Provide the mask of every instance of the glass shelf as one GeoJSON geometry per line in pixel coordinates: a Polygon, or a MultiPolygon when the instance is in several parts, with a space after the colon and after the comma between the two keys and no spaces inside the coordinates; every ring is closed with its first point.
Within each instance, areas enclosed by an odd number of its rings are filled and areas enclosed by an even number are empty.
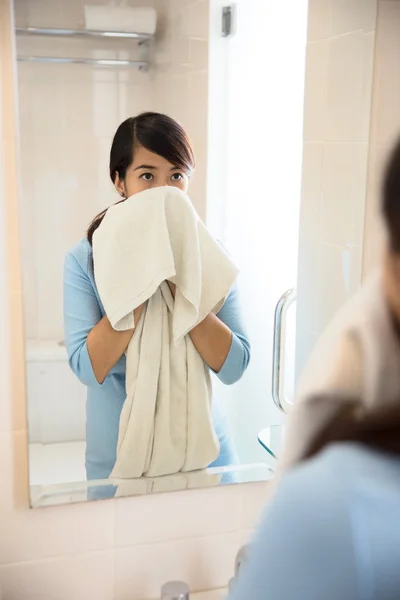
{"type": "Polygon", "coordinates": [[[271,457],[276,460],[279,455],[280,450],[282,445],[284,434],[285,425],[278,425],[267,427],[261,430],[258,435],[258,441],[262,447],[266,450],[271,457]]]}

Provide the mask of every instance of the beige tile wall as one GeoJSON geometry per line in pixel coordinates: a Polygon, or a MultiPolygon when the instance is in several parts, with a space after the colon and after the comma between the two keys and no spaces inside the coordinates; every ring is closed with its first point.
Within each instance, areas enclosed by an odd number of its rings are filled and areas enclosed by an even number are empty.
{"type": "Polygon", "coordinates": [[[219,489],[187,492],[154,497],[124,499],[32,511],[28,509],[26,443],[27,439],[26,424],[22,319],[22,291],[19,246],[17,148],[18,144],[14,86],[15,76],[10,0],[0,0],[0,282],[0,475],[0,585],[7,600],[129,600],[158,597],[161,584],[167,579],[182,578],[188,581],[194,590],[211,589],[224,586],[232,573],[234,555],[255,525],[268,490],[265,483],[219,489]]]}
{"type": "MultiPolygon", "coordinates": [[[[62,271],[65,252],[82,237],[91,219],[101,210],[115,201],[115,196],[108,174],[108,160],[112,137],[118,124],[129,116],[148,110],[165,112],[178,119],[188,131],[196,150],[197,168],[191,185],[190,194],[201,217],[205,218],[206,207],[205,194],[206,179],[207,121],[208,0],[133,0],[130,4],[155,5],[160,17],[153,67],[147,75],[136,70],[100,69],[78,65],[18,64],[18,76],[21,126],[22,192],[21,224],[26,333],[28,338],[61,340],[63,336],[62,309],[62,271]]],[[[79,41],[66,38],[24,38],[18,37],[18,50],[20,54],[138,58],[141,50],[130,42],[102,42],[100,49],[95,41],[79,41]]],[[[74,0],[66,5],[60,0],[15,1],[16,23],[21,26],[52,26],[78,28],[83,26],[83,0],[74,0]]],[[[101,0],[90,0],[98,5],[101,0]]]]}
{"type": "MultiPolygon", "coordinates": [[[[102,69],[76,65],[59,65],[18,63],[18,78],[21,127],[22,195],[21,226],[26,333],[28,338],[63,340],[62,303],[62,277],[64,256],[68,249],[82,238],[92,218],[117,198],[108,175],[109,150],[117,125],[129,116],[151,109],[153,100],[152,75],[141,73],[135,69],[102,69]]],[[[136,44],[112,41],[102,42],[100,50],[96,41],[61,38],[38,38],[18,37],[18,50],[20,54],[45,54],[49,55],[138,58],[140,50],[136,44]]],[[[72,28],[82,27],[83,1],[75,1],[68,4],[68,11],[61,0],[39,0],[32,2],[15,0],[16,20],[18,25],[54,26],[72,28]]]]}
{"type": "Polygon", "coordinates": [[[167,113],[178,120],[188,132],[194,147],[196,156],[196,170],[190,188],[190,195],[200,216],[205,220],[206,216],[207,139],[208,71],[209,0],[158,0],[156,5],[160,21],[160,32],[157,43],[156,62],[156,75],[154,83],[154,109],[167,113]]]}
{"type": "Polygon", "coordinates": [[[387,155],[394,141],[400,134],[400,72],[399,68],[400,58],[400,2],[396,0],[379,0],[373,91],[373,100],[371,134],[369,153],[368,186],[365,225],[363,260],[363,275],[367,277],[379,264],[385,244],[385,238],[380,215],[380,184],[387,155]]]}
{"type": "Polygon", "coordinates": [[[371,107],[377,0],[310,0],[306,74],[302,198],[300,220],[297,325],[296,370],[300,373],[317,339],[334,315],[362,283],[362,258],[371,113],[371,107]]]}

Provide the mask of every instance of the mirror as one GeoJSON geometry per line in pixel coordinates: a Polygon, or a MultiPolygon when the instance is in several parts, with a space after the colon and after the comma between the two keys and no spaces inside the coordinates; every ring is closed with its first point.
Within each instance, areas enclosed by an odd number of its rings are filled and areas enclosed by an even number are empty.
{"type": "MultiPolygon", "coordinates": [[[[361,282],[361,272],[321,317],[317,327],[308,313],[311,288],[307,283],[317,278],[319,266],[304,270],[311,242],[308,238],[309,181],[318,166],[312,150],[325,145],[326,131],[310,130],[328,73],[343,90],[337,124],[347,119],[348,90],[328,55],[313,52],[320,45],[307,0],[267,3],[262,0],[241,0],[230,6],[218,0],[182,1],[138,0],[122,6],[78,1],[65,7],[46,0],[40,4],[15,0],[21,146],[21,234],[24,289],[31,505],[36,506],[264,480],[272,477],[283,433],[284,414],[293,400],[295,381],[317,332],[361,282]],[[192,318],[190,332],[166,345],[158,340],[166,379],[161,380],[161,360],[154,366],[154,352],[145,364],[143,344],[156,298],[161,302],[166,319],[156,332],[174,332],[179,312],[194,308],[178,272],[168,274],[147,297],[142,276],[151,254],[164,261],[163,245],[153,254],[160,238],[146,209],[144,225],[135,230],[143,245],[128,258],[135,274],[133,288],[144,300],[115,322],[106,308],[111,280],[126,281],[110,264],[121,264],[113,254],[127,218],[137,228],[136,211],[151,186],[151,206],[166,205],[175,216],[177,197],[188,220],[187,247],[182,251],[182,228],[176,227],[180,241],[173,253],[175,266],[192,255],[197,234],[208,240],[196,250],[202,261],[211,247],[200,298],[212,279],[213,304],[199,322],[192,318]],[[137,370],[151,367],[157,374],[147,378],[139,405],[137,370]],[[95,217],[111,205],[111,209],[88,242],[87,230],[95,217]],[[167,115],[173,121],[158,117],[137,117],[149,111],[167,115]],[[194,169],[185,133],[193,146],[196,165],[194,169]],[[178,355],[185,374],[174,372],[178,355]],[[131,417],[140,405],[147,416],[131,417]],[[121,443],[129,438],[132,443],[123,454],[121,443]],[[189,390],[187,382],[194,375],[198,383],[189,390]],[[180,457],[170,458],[176,441],[180,457]],[[193,206],[201,222],[191,212],[188,197],[193,206]],[[111,228],[113,214],[118,228],[111,228]],[[212,393],[206,388],[210,376],[212,393]]],[[[366,63],[358,91],[368,98],[371,92],[374,18],[364,30],[351,24],[371,54],[371,64],[366,63]]],[[[330,30],[323,39],[325,46],[338,35],[330,30]]],[[[359,133],[364,143],[369,121],[359,133]]],[[[358,68],[351,62],[345,76],[358,68]]]]}

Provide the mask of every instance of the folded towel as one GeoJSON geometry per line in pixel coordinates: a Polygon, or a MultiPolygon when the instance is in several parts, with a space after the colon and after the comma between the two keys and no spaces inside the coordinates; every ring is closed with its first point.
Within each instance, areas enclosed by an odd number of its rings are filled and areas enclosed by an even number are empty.
{"type": "Polygon", "coordinates": [[[219,443],[213,427],[211,412],[211,383],[209,371],[187,334],[211,312],[219,312],[239,272],[200,220],[187,196],[175,187],[158,187],[138,194],[109,209],[93,240],[94,272],[100,298],[113,328],[120,331],[134,327],[133,310],[147,300],[146,305],[127,350],[126,400],[121,414],[116,462],[111,477],[130,478],[145,475],[151,477],[206,468],[218,456],[219,443]],[[167,279],[176,285],[175,299],[171,293],[167,279]]]}
{"type": "Polygon", "coordinates": [[[155,8],[151,7],[139,7],[107,5],[84,5],[85,28],[89,30],[102,30],[120,32],[130,32],[154,35],[156,31],[157,19],[157,13],[155,8]]]}

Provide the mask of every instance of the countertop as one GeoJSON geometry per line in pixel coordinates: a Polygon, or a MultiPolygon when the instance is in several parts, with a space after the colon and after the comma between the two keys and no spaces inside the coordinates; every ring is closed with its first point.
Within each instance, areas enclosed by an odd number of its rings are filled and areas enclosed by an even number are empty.
{"type": "Polygon", "coordinates": [[[193,594],[190,598],[194,600],[225,600],[227,597],[228,590],[226,589],[221,589],[223,590],[218,590],[193,594]]]}

